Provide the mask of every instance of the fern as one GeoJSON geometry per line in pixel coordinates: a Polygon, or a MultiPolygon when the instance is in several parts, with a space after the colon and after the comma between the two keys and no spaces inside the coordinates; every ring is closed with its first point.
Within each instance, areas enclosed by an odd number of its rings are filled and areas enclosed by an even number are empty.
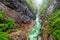
{"type": "Polygon", "coordinates": [[[9,18],[9,19],[4,17],[3,13],[4,15],[4,13],[1,9],[0,11],[0,20],[3,22],[0,22],[0,31],[6,31],[14,27],[14,19],[13,18],[9,18]]]}
{"type": "Polygon", "coordinates": [[[55,40],[60,40],[60,10],[56,10],[50,15],[49,26],[50,26],[52,35],[57,39],[55,40]]]}
{"type": "Polygon", "coordinates": [[[6,31],[13,28],[14,26],[14,19],[13,18],[9,18],[9,19],[4,17],[4,13],[1,9],[0,11],[0,40],[9,40],[8,36],[9,37],[8,33],[6,33],[6,31]]]}
{"type": "Polygon", "coordinates": [[[4,32],[0,32],[0,40],[9,40],[9,36],[8,33],[4,32]]]}

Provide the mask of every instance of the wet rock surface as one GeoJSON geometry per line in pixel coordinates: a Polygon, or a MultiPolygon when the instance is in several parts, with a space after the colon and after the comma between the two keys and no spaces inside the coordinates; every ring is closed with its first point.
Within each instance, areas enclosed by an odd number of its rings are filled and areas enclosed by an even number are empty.
{"type": "Polygon", "coordinates": [[[30,28],[33,26],[34,22],[33,23],[29,23],[33,21],[30,20],[35,20],[36,17],[35,16],[27,5],[26,5],[24,0],[20,1],[22,0],[17,1],[19,0],[14,0],[10,1],[6,0],[1,2],[0,3],[0,7],[4,12],[4,16],[8,18],[14,18],[15,20],[15,24],[16,24],[14,28],[9,31],[9,40],[27,40],[28,36],[27,38],[27,34],[30,28]],[[12,3],[11,4],[11,2],[12,2],[12,3]],[[18,31],[17,32],[17,30],[18,30],[18,31]],[[23,31],[20,31],[21,30],[23,31]]]}
{"type": "Polygon", "coordinates": [[[3,4],[9,7],[17,12],[19,12],[21,14],[22,12],[22,14],[27,16],[33,19],[35,19],[35,16],[27,5],[25,1],[26,0],[8,0],[10,1],[6,0],[1,2],[3,3],[3,4]]]}
{"type": "MultiPolygon", "coordinates": [[[[22,23],[25,24],[25,25],[24,25],[22,27],[19,25],[19,27],[18,27],[18,25],[16,25],[16,29],[12,29],[13,30],[13,33],[11,33],[9,38],[10,40],[26,40],[26,33],[24,33],[25,31],[29,30],[33,26],[32,24],[34,23],[28,24],[29,26],[26,25],[26,23],[29,23],[31,19],[35,20],[36,17],[35,16],[27,5],[25,1],[25,0],[4,0],[4,1],[1,1],[1,3],[0,3],[0,8],[2,8],[4,10],[5,14],[4,14],[7,18],[14,18],[17,24],[18,23],[18,24],[22,24],[22,23]],[[19,29],[19,32],[14,31],[17,29],[17,26],[18,28],[21,28],[19,29]],[[20,30],[25,30],[20,32],[20,30]],[[32,26],[31,25],[32,25],[32,26]],[[25,27],[24,27],[25,26],[25,27]],[[30,27],[29,26],[30,26],[30,27]],[[29,27],[29,28],[28,28],[29,27]]],[[[51,4],[49,6],[46,10],[45,14],[41,16],[41,20],[42,20],[42,29],[41,29],[41,36],[42,36],[43,40],[53,40],[53,38],[51,37],[51,35],[49,34],[49,30],[48,31],[44,29],[46,28],[47,25],[47,21],[45,23],[44,18],[49,18],[49,15],[50,15],[49,13],[51,13],[53,10],[55,5],[55,0],[51,0],[52,1],[51,4]],[[48,32],[47,35],[46,32],[48,32]]],[[[60,0],[57,0],[57,3],[60,3],[60,0]]],[[[60,5],[60,4],[59,4],[60,5]]],[[[59,9],[59,8],[58,8],[59,9]]],[[[40,39],[39,39],[40,40],[40,39]]]]}
{"type": "Polygon", "coordinates": [[[1,1],[0,5],[1,3],[0,8],[2,8],[5,12],[5,16],[8,18],[14,18],[17,24],[18,22],[18,24],[25,23],[23,24],[28,23],[30,22],[30,18],[31,19],[35,20],[36,16],[35,16],[27,5],[25,1],[26,0],[3,0],[5,1],[1,1]]]}

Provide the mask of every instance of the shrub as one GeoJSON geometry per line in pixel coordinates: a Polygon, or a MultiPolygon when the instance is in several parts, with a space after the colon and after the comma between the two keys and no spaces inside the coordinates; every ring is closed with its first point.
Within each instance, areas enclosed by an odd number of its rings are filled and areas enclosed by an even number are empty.
{"type": "Polygon", "coordinates": [[[9,19],[4,17],[4,13],[1,9],[0,11],[0,40],[9,40],[9,38],[7,37],[9,37],[8,33],[5,32],[8,30],[9,30],[14,27],[14,19],[13,18],[9,18],[9,19]]]}
{"type": "Polygon", "coordinates": [[[4,12],[0,10],[0,22],[1,20],[0,25],[0,31],[6,31],[14,27],[14,19],[13,18],[9,18],[9,19],[4,17],[3,13],[4,12]]]}
{"type": "Polygon", "coordinates": [[[8,33],[4,32],[0,32],[0,40],[10,40],[8,39],[9,37],[8,33]]]}
{"type": "Polygon", "coordinates": [[[51,29],[51,34],[54,36],[56,40],[60,40],[60,10],[55,10],[50,16],[49,25],[51,29]]]}

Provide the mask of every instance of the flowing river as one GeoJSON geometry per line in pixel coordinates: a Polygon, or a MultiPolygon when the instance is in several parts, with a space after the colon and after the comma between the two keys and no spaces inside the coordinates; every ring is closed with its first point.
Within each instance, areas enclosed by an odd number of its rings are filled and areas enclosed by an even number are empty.
{"type": "Polygon", "coordinates": [[[37,6],[36,11],[37,9],[36,17],[35,24],[29,32],[29,40],[39,40],[37,38],[40,33],[41,25],[39,21],[39,13],[40,15],[39,10],[40,5],[41,7],[42,1],[43,0],[33,0],[33,1],[36,5],[37,6]]]}
{"type": "Polygon", "coordinates": [[[39,12],[37,12],[35,23],[35,24],[31,30],[29,32],[29,36],[30,40],[37,40],[37,36],[39,35],[41,27],[41,25],[39,21],[39,12]]]}

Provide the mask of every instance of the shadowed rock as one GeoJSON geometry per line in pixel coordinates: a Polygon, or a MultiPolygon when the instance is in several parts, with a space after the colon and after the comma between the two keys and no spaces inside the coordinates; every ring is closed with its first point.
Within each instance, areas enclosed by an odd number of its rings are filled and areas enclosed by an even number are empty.
{"type": "Polygon", "coordinates": [[[30,21],[30,19],[35,19],[35,16],[29,9],[26,5],[22,5],[25,3],[20,3],[20,0],[19,2],[17,1],[5,1],[1,3],[0,4],[0,8],[2,8],[4,10],[5,14],[6,17],[9,18],[14,18],[15,20],[18,24],[25,23],[29,23],[30,21]],[[2,3],[3,3],[3,4],[2,5],[2,3]],[[5,7],[5,5],[6,5],[6,6],[5,7]]]}
{"type": "Polygon", "coordinates": [[[14,18],[17,23],[20,24],[23,22],[23,23],[27,23],[30,22],[30,17],[23,15],[18,12],[16,12],[16,11],[9,8],[4,5],[5,4],[0,3],[0,7],[5,13],[4,12],[5,17],[10,18],[14,18]]]}
{"type": "Polygon", "coordinates": [[[22,12],[22,14],[26,15],[35,20],[36,17],[35,16],[30,9],[26,3],[25,0],[12,0],[8,1],[6,0],[1,2],[5,4],[3,5],[5,5],[18,12],[22,12]]]}

